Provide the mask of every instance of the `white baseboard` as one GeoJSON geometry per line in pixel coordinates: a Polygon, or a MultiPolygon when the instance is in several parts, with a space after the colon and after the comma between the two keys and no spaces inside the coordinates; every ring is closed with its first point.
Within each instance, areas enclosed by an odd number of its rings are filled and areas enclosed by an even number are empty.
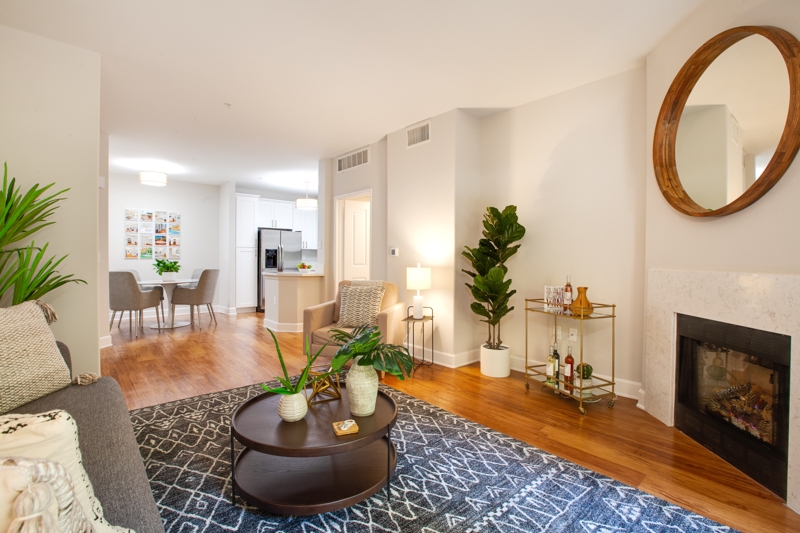
{"type": "Polygon", "coordinates": [[[638,408],[646,411],[645,402],[645,390],[640,388],[638,392],[638,401],[637,406],[638,408]]]}
{"type": "MultiPolygon", "coordinates": [[[[615,392],[617,396],[633,399],[640,399],[641,383],[623,379],[617,377],[615,381],[615,392]]],[[[524,372],[524,367],[525,361],[524,357],[511,355],[511,369],[517,371],[524,372]]],[[[532,364],[545,364],[545,361],[528,360],[532,364]]],[[[611,377],[598,373],[597,376],[610,381],[611,377]]]]}
{"type": "MultiPolygon", "coordinates": [[[[456,354],[439,351],[433,351],[433,360],[434,364],[449,368],[456,368],[470,364],[479,361],[480,357],[480,353],[479,349],[469,351],[456,354]]],[[[413,354],[415,353],[418,360],[421,360],[423,349],[422,345],[411,345],[408,350],[413,354]]],[[[432,349],[429,343],[425,345],[424,353],[426,362],[431,360],[432,349]]]]}
{"type": "Polygon", "coordinates": [[[105,336],[100,336],[99,339],[99,346],[102,350],[102,348],[110,347],[114,344],[112,342],[112,338],[109,334],[105,336]]]}
{"type": "Polygon", "coordinates": [[[265,317],[263,321],[263,325],[268,328],[276,332],[303,332],[303,323],[280,323],[270,320],[265,317]]]}
{"type": "Polygon", "coordinates": [[[227,307],[215,304],[213,306],[215,313],[220,313],[222,314],[235,316],[237,313],[237,309],[234,307],[227,307]]]}
{"type": "Polygon", "coordinates": [[[251,313],[256,312],[256,307],[239,307],[237,308],[236,309],[236,313],[233,314],[244,313],[251,313]]]}

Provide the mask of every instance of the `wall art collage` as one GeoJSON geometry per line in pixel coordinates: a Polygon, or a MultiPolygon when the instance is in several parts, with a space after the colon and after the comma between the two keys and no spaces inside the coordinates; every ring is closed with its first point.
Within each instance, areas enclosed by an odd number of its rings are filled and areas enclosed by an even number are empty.
{"type": "Polygon", "coordinates": [[[134,259],[151,260],[158,259],[181,260],[181,214],[177,212],[146,209],[136,209],[126,208],[124,213],[125,235],[125,259],[134,259]]]}

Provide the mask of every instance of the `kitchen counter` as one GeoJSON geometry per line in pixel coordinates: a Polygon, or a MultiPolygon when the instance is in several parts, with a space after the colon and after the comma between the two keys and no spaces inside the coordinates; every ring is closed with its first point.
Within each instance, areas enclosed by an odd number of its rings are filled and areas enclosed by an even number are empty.
{"type": "Polygon", "coordinates": [[[263,325],[275,331],[282,332],[303,332],[303,313],[306,308],[323,302],[324,284],[324,274],[313,271],[286,270],[282,272],[263,270],[262,275],[262,306],[264,310],[264,316],[263,325]]]}
{"type": "Polygon", "coordinates": [[[272,270],[269,271],[265,270],[261,272],[265,278],[270,278],[291,276],[298,277],[324,277],[324,273],[314,271],[314,270],[309,271],[289,270],[284,270],[283,272],[279,272],[272,270]]]}

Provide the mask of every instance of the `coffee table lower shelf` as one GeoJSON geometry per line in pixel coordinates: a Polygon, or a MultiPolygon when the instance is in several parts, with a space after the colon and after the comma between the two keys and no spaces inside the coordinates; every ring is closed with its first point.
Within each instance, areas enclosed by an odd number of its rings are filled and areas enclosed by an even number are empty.
{"type": "Polygon", "coordinates": [[[385,437],[363,447],[346,453],[315,457],[292,457],[271,455],[248,449],[243,450],[236,459],[234,467],[234,493],[250,504],[270,513],[288,515],[311,515],[338,510],[360,502],[379,492],[391,478],[396,467],[397,455],[395,445],[385,437]]]}

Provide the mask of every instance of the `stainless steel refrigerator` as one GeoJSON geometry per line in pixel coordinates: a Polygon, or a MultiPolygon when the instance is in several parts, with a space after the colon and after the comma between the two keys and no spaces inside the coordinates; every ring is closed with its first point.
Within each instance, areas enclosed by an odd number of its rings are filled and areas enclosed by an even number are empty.
{"type": "Polygon", "coordinates": [[[298,271],[297,265],[302,262],[302,233],[287,229],[259,228],[258,235],[258,287],[257,311],[264,312],[262,287],[264,271],[271,272],[298,271]]]}

